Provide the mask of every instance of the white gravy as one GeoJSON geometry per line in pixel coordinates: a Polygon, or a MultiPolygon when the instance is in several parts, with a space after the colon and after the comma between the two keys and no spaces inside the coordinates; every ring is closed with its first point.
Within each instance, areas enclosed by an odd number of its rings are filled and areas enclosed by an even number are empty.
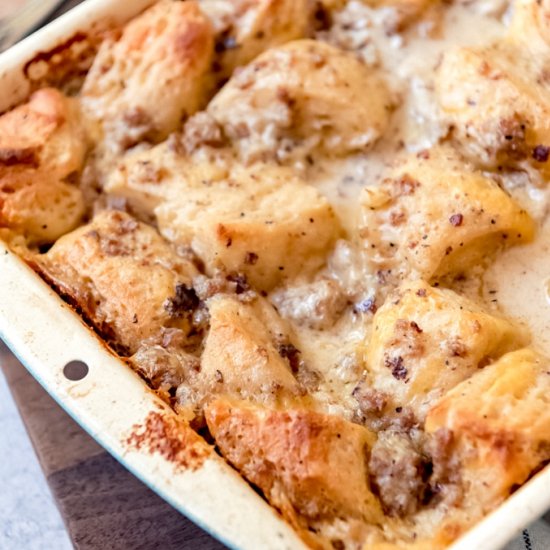
{"type": "MultiPolygon", "coordinates": [[[[318,188],[330,201],[349,236],[353,234],[359,215],[359,194],[363,186],[376,186],[399,152],[415,152],[431,147],[447,134],[449,129],[438,109],[434,94],[434,73],[444,51],[455,46],[479,46],[492,43],[504,35],[509,16],[507,3],[500,0],[482,0],[446,7],[437,17],[402,35],[389,35],[384,32],[384,19],[393,17],[391,10],[375,12],[360,2],[350,2],[338,16],[330,31],[320,33],[319,38],[356,52],[370,65],[378,67],[388,82],[395,107],[389,129],[372,150],[367,153],[339,161],[323,161],[306,169],[307,180],[318,188]]],[[[507,316],[531,329],[534,347],[550,355],[550,223],[541,228],[533,244],[510,249],[498,255],[485,274],[477,273],[471,280],[461,284],[460,291],[484,303],[489,309],[507,316]]],[[[344,415],[351,410],[350,393],[359,373],[354,363],[352,350],[369,335],[371,315],[345,315],[331,330],[321,332],[300,328],[299,338],[304,358],[324,374],[324,381],[317,397],[330,409],[344,415]]],[[[550,204],[549,193],[531,182],[527,173],[516,173],[503,177],[503,185],[542,227],[550,204]]],[[[346,286],[351,272],[363,273],[365,295],[372,280],[351,257],[346,267],[328,271],[346,286]]],[[[353,257],[353,244],[349,248],[353,257]]]]}

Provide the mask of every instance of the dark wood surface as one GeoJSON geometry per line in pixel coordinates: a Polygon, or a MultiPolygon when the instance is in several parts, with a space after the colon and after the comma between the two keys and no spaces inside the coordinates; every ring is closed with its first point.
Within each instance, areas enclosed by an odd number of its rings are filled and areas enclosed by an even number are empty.
{"type": "Polygon", "coordinates": [[[130,549],[185,549],[220,550],[226,548],[167,504],[117,462],[77,425],[53,400],[27,372],[24,368],[0,343],[0,362],[14,398],[22,417],[45,475],[75,547],[79,549],[115,550],[130,549]]]}

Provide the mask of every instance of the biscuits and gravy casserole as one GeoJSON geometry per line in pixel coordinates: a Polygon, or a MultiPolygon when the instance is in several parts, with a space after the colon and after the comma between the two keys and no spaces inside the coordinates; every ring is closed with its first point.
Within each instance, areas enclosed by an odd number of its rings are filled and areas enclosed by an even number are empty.
{"type": "Polygon", "coordinates": [[[550,228],[546,222],[550,201],[546,178],[550,178],[550,1],[534,0],[160,0],[124,26],[102,33],[82,77],[37,84],[27,102],[0,116],[0,236],[84,317],[85,321],[181,416],[183,422],[213,446],[315,549],[443,549],[492,510],[550,461],[550,228]]]}

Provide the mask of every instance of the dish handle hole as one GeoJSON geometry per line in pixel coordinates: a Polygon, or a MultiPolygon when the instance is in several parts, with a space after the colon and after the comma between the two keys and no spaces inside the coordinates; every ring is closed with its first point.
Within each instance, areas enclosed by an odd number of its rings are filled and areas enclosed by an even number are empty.
{"type": "Polygon", "coordinates": [[[89,369],[88,365],[84,362],[79,360],[74,360],[69,362],[64,366],[63,371],[64,376],[69,380],[74,381],[79,381],[83,379],[88,375],[89,369]]]}

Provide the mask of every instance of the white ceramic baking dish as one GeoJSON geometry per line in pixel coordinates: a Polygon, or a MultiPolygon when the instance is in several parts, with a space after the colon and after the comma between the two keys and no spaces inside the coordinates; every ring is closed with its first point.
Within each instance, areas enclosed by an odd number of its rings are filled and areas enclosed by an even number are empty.
{"type": "MultiPolygon", "coordinates": [[[[128,439],[151,413],[171,416],[176,414],[149,389],[132,370],[111,353],[70,307],[66,304],[29,268],[0,242],[0,336],[30,372],[63,408],[93,437],[126,467],[169,503],[228,546],[245,549],[303,549],[304,545],[293,531],[223,460],[213,453],[197,468],[184,467],[146,445],[137,448],[128,439]],[[64,374],[64,365],[73,360],[84,361],[89,367],[88,373],[81,381],[70,381],[64,374]]],[[[50,51],[75,35],[125,21],[150,4],[153,0],[88,0],[51,24],[0,55],[0,113],[25,99],[31,87],[23,67],[38,53],[50,51]]],[[[499,548],[550,507],[550,466],[535,476],[500,507],[454,544],[452,550],[489,550],[499,548]]]]}

